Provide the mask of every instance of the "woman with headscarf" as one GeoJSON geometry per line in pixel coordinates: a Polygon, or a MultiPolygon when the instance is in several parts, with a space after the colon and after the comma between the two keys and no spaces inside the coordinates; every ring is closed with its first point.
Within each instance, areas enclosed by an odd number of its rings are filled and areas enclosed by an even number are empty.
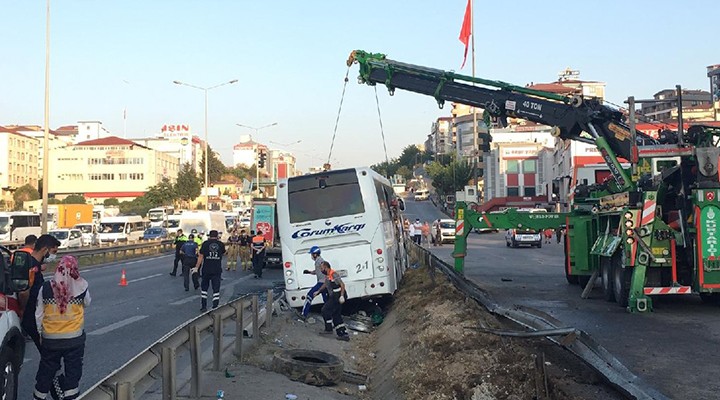
{"type": "Polygon", "coordinates": [[[46,399],[50,390],[54,389],[53,397],[69,400],[76,399],[79,395],[79,383],[82,373],[85,343],[84,320],[84,308],[91,303],[87,281],[80,277],[77,258],[65,255],[58,264],[53,279],[44,282],[38,296],[38,305],[35,312],[36,321],[41,340],[41,358],[36,376],[34,399],[46,399]],[[56,374],[63,363],[64,374],[56,378],[56,374]]]}

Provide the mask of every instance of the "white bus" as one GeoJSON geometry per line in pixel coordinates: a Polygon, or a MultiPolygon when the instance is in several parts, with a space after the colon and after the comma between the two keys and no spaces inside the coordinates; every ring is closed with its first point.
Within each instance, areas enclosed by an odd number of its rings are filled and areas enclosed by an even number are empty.
{"type": "Polygon", "coordinates": [[[180,216],[179,228],[182,229],[185,235],[189,235],[194,228],[199,233],[204,233],[204,239],[206,239],[210,230],[217,230],[221,235],[227,231],[225,215],[220,211],[185,211],[180,216]]]}
{"type": "Polygon", "coordinates": [[[100,220],[99,235],[100,242],[118,242],[139,241],[143,235],[146,224],[140,216],[136,215],[128,215],[124,216],[107,217],[100,220]]]}
{"type": "Polygon", "coordinates": [[[166,227],[168,220],[168,216],[173,215],[175,211],[174,207],[170,206],[163,206],[161,207],[153,208],[148,211],[148,218],[150,222],[150,227],[166,227]]]}
{"type": "MultiPolygon", "coordinates": [[[[328,171],[285,179],[278,181],[277,198],[278,228],[280,236],[287,301],[295,308],[304,305],[306,292],[317,282],[316,276],[301,273],[305,269],[314,270],[314,264],[308,252],[312,246],[320,246],[323,257],[342,278],[346,285],[348,298],[362,298],[394,294],[406,268],[407,260],[402,237],[394,221],[397,215],[395,194],[389,181],[369,168],[353,168],[341,170],[328,171]]],[[[321,296],[316,296],[314,303],[321,302],[321,296]]]]}
{"type": "Polygon", "coordinates": [[[33,234],[39,237],[41,234],[41,221],[40,214],[29,212],[17,211],[19,212],[0,212],[0,242],[19,241],[23,241],[27,235],[33,234]]]}

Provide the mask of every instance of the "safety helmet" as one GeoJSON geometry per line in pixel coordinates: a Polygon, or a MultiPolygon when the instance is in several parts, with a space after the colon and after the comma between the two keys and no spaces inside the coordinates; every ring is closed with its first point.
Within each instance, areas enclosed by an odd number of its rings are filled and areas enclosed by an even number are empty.
{"type": "Polygon", "coordinates": [[[319,246],[312,246],[310,249],[309,254],[320,254],[321,252],[321,250],[319,246]]]}
{"type": "Polygon", "coordinates": [[[197,234],[197,229],[192,229],[191,232],[191,234],[197,234]]]}

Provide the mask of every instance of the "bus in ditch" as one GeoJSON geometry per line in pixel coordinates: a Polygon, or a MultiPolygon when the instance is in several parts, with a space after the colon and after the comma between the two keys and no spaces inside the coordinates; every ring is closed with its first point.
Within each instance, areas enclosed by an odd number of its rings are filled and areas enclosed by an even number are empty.
{"type": "MultiPolygon", "coordinates": [[[[309,253],[310,247],[317,246],[321,247],[321,255],[342,278],[345,283],[349,299],[393,295],[408,264],[402,235],[399,230],[399,209],[404,208],[398,200],[389,181],[368,167],[361,167],[316,173],[279,180],[277,187],[277,204],[278,226],[282,252],[283,270],[287,301],[293,307],[299,307],[304,304],[307,291],[318,281],[315,275],[303,274],[303,270],[314,270],[314,264],[309,253]]],[[[321,303],[321,296],[316,296],[313,303],[321,303]]]]}
{"type": "Polygon", "coordinates": [[[14,212],[0,212],[0,242],[24,241],[25,237],[31,234],[41,236],[41,219],[40,214],[36,213],[20,211],[14,212]]]}

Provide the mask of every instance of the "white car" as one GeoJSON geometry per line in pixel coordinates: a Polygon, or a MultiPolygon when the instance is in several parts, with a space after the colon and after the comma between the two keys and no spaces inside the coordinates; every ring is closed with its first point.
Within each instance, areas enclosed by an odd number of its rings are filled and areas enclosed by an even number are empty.
{"type": "Polygon", "coordinates": [[[542,236],[540,231],[529,229],[524,230],[516,229],[509,229],[506,233],[506,246],[516,248],[522,245],[530,245],[530,247],[535,247],[542,248],[542,236]]]}
{"type": "Polygon", "coordinates": [[[420,189],[415,192],[414,196],[414,200],[417,201],[425,201],[429,199],[429,191],[425,189],[420,189]]]}
{"type": "Polygon", "coordinates": [[[53,236],[61,242],[59,249],[64,249],[68,248],[81,247],[83,246],[83,237],[81,229],[55,229],[49,231],[48,234],[53,236]]]}
{"type": "Polygon", "coordinates": [[[448,242],[453,243],[455,242],[456,229],[456,221],[452,219],[443,219],[439,220],[435,220],[432,225],[431,230],[431,234],[433,243],[438,243],[440,244],[448,242]],[[437,228],[439,224],[440,228],[440,237],[438,237],[437,232],[437,228]]]}
{"type": "Polygon", "coordinates": [[[247,217],[241,217],[239,223],[240,228],[245,229],[246,229],[250,228],[251,222],[251,218],[247,217]]]}

